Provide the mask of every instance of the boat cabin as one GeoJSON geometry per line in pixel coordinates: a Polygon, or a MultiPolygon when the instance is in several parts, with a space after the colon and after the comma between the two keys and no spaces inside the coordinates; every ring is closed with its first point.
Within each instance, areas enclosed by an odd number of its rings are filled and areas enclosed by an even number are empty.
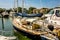
{"type": "Polygon", "coordinates": [[[40,17],[42,17],[42,15],[40,14],[26,14],[22,13],[24,14],[20,13],[16,13],[15,16],[15,18],[14,19],[21,23],[21,24],[26,26],[26,28],[31,29],[39,29],[41,23],[42,26],[44,24],[41,22],[39,22],[40,17]]]}
{"type": "Polygon", "coordinates": [[[47,20],[49,24],[55,25],[55,27],[59,27],[60,29],[60,8],[56,9],[54,9],[49,12],[51,15],[48,17],[47,17],[46,21],[47,20]]]}

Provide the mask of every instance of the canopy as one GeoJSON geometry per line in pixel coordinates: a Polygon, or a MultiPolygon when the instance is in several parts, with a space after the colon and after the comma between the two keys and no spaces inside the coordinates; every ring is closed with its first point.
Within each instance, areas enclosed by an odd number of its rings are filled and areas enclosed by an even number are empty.
{"type": "Polygon", "coordinates": [[[15,16],[19,16],[26,17],[40,17],[44,14],[40,13],[36,14],[32,13],[33,14],[21,13],[16,13],[15,16]]]}

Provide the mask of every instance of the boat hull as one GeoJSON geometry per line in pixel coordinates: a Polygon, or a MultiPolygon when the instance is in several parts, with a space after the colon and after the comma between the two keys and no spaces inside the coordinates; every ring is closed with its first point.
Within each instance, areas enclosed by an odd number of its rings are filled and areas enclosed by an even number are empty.
{"type": "Polygon", "coordinates": [[[15,30],[19,32],[24,34],[24,36],[26,36],[33,40],[49,40],[45,38],[40,36],[41,35],[34,35],[22,30],[17,28],[16,26],[13,26],[15,30]]]}
{"type": "Polygon", "coordinates": [[[9,15],[5,15],[2,17],[7,18],[9,17],[9,15]]]}

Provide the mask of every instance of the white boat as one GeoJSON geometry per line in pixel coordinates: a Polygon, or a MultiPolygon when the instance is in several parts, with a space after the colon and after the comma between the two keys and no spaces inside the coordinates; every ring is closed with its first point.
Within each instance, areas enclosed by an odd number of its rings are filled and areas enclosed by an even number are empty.
{"type": "MultiPolygon", "coordinates": [[[[24,34],[28,36],[30,36],[31,35],[32,38],[36,37],[37,38],[38,37],[38,38],[44,37],[45,39],[53,40],[53,39],[55,40],[58,39],[56,36],[53,35],[52,32],[50,37],[48,36],[47,35],[49,35],[50,33],[49,32],[50,30],[47,27],[43,26],[43,23],[44,21],[40,19],[40,17],[35,15],[35,16],[30,16],[30,15],[28,16],[25,15],[23,17],[21,15],[17,15],[17,14],[19,14],[19,13],[15,14],[16,15],[16,17],[14,17],[14,19],[13,19],[13,26],[15,30],[17,30],[18,32],[22,32],[24,34]],[[34,28],[34,27],[37,27],[37,28],[34,28]],[[44,35],[42,36],[42,34],[44,35]],[[44,36],[46,36],[45,38],[44,36]],[[47,35],[44,34],[47,34],[47,35]],[[46,37],[48,37],[46,38],[46,37]],[[50,38],[50,37],[52,37],[50,38]],[[36,16],[36,17],[35,17],[36,16]],[[38,27],[37,26],[38,26],[38,27]],[[47,30],[48,30],[48,31],[47,30]],[[33,37],[32,37],[33,36],[33,37]],[[56,39],[55,38],[56,38],[56,39]]],[[[23,15],[23,14],[22,15],[23,15]]]]}
{"type": "Polygon", "coordinates": [[[10,31],[6,31],[0,30],[0,40],[17,40],[17,37],[16,36],[12,36],[12,32],[10,31]],[[6,32],[8,34],[10,35],[8,36],[7,37],[4,33],[6,32]]]}
{"type": "Polygon", "coordinates": [[[0,40],[15,40],[17,38],[15,36],[11,37],[4,36],[0,35],[0,40]]]}
{"type": "MultiPolygon", "coordinates": [[[[58,40],[58,39],[56,35],[53,35],[52,33],[49,33],[49,31],[51,32],[50,30],[47,29],[47,27],[43,26],[44,25],[44,21],[39,18],[42,17],[42,14],[27,14],[27,13],[24,13],[23,8],[24,7],[24,0],[22,0],[22,13],[18,13],[18,8],[17,8],[17,12],[14,17],[14,15],[13,22],[12,23],[13,23],[13,26],[15,30],[17,30],[19,32],[23,33],[25,35],[34,39],[33,40],[41,40],[41,37],[44,37],[44,40],[53,40],[54,39],[54,40],[58,40]],[[51,34],[51,36],[46,36],[48,35],[51,34]],[[46,34],[48,34],[46,35],[46,34]],[[42,35],[43,35],[43,36],[42,35]],[[45,36],[45,37],[44,36],[45,36]],[[36,39],[37,38],[37,39],[36,39]]],[[[18,7],[18,0],[17,0],[17,7],[18,7]]]]}
{"type": "Polygon", "coordinates": [[[60,8],[57,8],[52,10],[51,9],[50,14],[53,14],[50,16],[46,18],[48,19],[45,19],[49,22],[47,23],[50,24],[54,26],[54,28],[60,28],[60,8]]]}
{"type": "Polygon", "coordinates": [[[6,12],[3,12],[2,14],[4,18],[8,18],[9,16],[8,12],[4,11],[6,12]]]}

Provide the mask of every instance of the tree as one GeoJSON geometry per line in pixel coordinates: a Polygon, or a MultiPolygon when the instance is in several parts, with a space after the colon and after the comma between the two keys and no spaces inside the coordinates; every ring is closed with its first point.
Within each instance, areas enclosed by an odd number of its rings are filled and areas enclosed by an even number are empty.
{"type": "Polygon", "coordinates": [[[28,13],[28,11],[25,7],[24,9],[24,12],[27,13],[28,13]]]}
{"type": "Polygon", "coordinates": [[[8,9],[5,11],[9,13],[12,11],[13,11],[12,8],[8,9]]]}
{"type": "Polygon", "coordinates": [[[7,10],[4,8],[3,8],[2,7],[3,11],[7,10]]]}
{"type": "MultiPolygon", "coordinates": [[[[20,7],[18,7],[18,12],[22,13],[22,8],[20,7]]],[[[27,9],[25,8],[23,8],[23,12],[27,13],[27,9]]]]}
{"type": "Polygon", "coordinates": [[[0,13],[2,13],[4,11],[1,7],[0,9],[0,13]]]}
{"type": "Polygon", "coordinates": [[[20,7],[18,7],[18,12],[22,13],[22,8],[20,7]]]}
{"type": "Polygon", "coordinates": [[[45,14],[49,12],[49,9],[47,8],[41,8],[40,11],[40,13],[44,13],[45,14]]]}
{"type": "Polygon", "coordinates": [[[30,15],[33,11],[33,9],[37,9],[34,7],[30,7],[29,10],[30,15]]]}

